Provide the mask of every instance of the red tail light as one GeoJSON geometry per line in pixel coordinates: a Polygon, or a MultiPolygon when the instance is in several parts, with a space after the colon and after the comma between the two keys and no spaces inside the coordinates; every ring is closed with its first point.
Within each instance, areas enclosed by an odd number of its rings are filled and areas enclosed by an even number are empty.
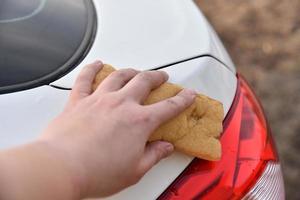
{"type": "Polygon", "coordinates": [[[245,81],[238,75],[238,86],[235,98],[232,106],[224,122],[224,131],[221,138],[222,146],[222,157],[220,161],[216,162],[211,162],[198,159],[194,159],[191,163],[182,173],[167,189],[158,199],[170,199],[174,200],[189,199],[241,199],[253,188],[264,172],[268,162],[277,163],[278,159],[276,151],[262,109],[255,96],[245,81]]]}

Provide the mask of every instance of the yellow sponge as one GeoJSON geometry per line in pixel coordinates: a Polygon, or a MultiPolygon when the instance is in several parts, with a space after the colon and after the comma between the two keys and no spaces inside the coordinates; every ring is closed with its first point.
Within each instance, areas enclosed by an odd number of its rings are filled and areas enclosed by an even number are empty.
{"type": "MultiPolygon", "coordinates": [[[[222,126],[223,114],[223,107],[221,103],[202,94],[198,94],[195,99],[195,102],[188,108],[176,117],[169,121],[163,124],[153,132],[148,141],[153,141],[160,140],[167,141],[173,144],[177,150],[192,156],[207,160],[219,160],[221,157],[221,145],[219,138],[223,128],[222,126]]],[[[158,88],[152,91],[144,103],[146,105],[155,103],[168,98],[174,96],[184,88],[171,83],[164,83],[158,88]]],[[[93,86],[94,91],[100,83],[111,73],[115,70],[111,65],[104,65],[103,69],[99,72],[95,78],[93,86]]]]}

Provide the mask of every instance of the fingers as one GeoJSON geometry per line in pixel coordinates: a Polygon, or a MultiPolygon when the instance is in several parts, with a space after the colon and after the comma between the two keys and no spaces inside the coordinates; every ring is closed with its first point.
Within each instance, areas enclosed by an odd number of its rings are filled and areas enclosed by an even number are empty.
{"type": "Polygon", "coordinates": [[[122,70],[115,71],[111,73],[108,77],[104,79],[102,83],[100,84],[95,92],[95,94],[98,94],[107,92],[111,92],[116,91],[120,89],[129,81],[135,76],[139,73],[139,71],[132,69],[120,69],[122,70]]]}
{"type": "Polygon", "coordinates": [[[186,109],[193,103],[196,96],[196,92],[192,90],[188,89],[184,89],[175,96],[151,105],[145,106],[145,109],[148,109],[148,111],[152,117],[156,119],[160,124],[157,125],[159,125],[175,117],[185,110],[186,109]]]}
{"type": "Polygon", "coordinates": [[[135,100],[141,103],[145,100],[151,91],[159,86],[163,83],[167,81],[168,77],[167,73],[162,71],[146,71],[142,72],[137,75],[127,83],[121,91],[126,95],[130,96],[131,97],[135,100]]]}
{"type": "Polygon", "coordinates": [[[152,142],[147,145],[146,148],[145,152],[140,164],[140,169],[142,174],[146,173],[149,170],[157,163],[164,158],[168,156],[173,152],[174,148],[172,144],[167,142],[161,141],[155,141],[157,142],[152,142]]]}
{"type": "Polygon", "coordinates": [[[71,97],[76,99],[81,98],[83,98],[91,94],[92,92],[92,84],[96,75],[98,72],[103,66],[102,62],[100,61],[95,61],[94,63],[87,65],[82,69],[79,75],[76,80],[71,93],[71,97]]]}

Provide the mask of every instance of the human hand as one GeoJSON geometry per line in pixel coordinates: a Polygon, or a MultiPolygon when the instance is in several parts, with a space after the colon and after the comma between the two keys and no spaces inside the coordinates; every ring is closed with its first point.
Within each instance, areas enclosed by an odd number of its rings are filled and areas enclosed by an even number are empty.
{"type": "Polygon", "coordinates": [[[159,161],[170,154],[173,150],[172,144],[161,141],[147,143],[147,140],[152,132],[163,123],[176,116],[192,104],[195,96],[195,92],[188,90],[183,90],[176,96],[166,100],[150,105],[142,105],[144,101],[151,91],[167,81],[168,76],[165,72],[157,71],[138,72],[132,69],[125,69],[114,72],[102,82],[94,93],[92,93],[92,85],[95,75],[102,67],[102,63],[98,61],[85,67],[77,78],[68,102],[63,112],[50,123],[39,140],[46,144],[49,151],[54,152],[63,162],[68,163],[68,167],[73,177],[75,187],[79,189],[81,197],[102,196],[110,195],[119,191],[135,183],[154,165],[159,161]]]}

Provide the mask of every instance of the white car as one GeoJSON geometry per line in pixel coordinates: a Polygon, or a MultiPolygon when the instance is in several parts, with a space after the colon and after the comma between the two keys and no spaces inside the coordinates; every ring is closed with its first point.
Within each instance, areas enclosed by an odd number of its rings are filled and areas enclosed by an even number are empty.
{"type": "Polygon", "coordinates": [[[222,148],[222,159],[216,163],[197,159],[177,152],[154,167],[143,177],[139,183],[107,199],[119,200],[164,199],[284,199],[284,188],[280,164],[268,125],[261,107],[246,81],[237,73],[234,65],[216,34],[194,2],[190,0],[131,0],[125,1],[111,0],[0,0],[0,148],[5,149],[34,140],[49,121],[61,112],[77,75],[83,66],[98,59],[120,68],[131,67],[143,70],[164,70],[171,76],[169,81],[195,90],[222,102],[224,106],[224,131],[221,136],[222,148]]]}

